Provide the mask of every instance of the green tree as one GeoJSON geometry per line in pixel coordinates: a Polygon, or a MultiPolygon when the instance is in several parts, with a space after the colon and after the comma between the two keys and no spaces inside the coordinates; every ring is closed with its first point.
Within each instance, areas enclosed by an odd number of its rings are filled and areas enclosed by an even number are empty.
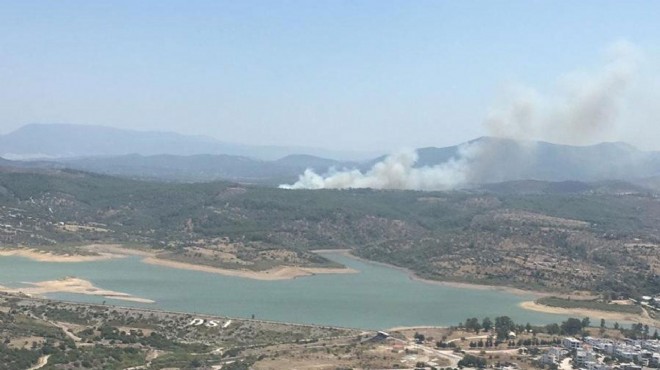
{"type": "Polygon", "coordinates": [[[514,331],[516,326],[512,319],[507,316],[501,316],[495,318],[495,328],[497,335],[498,339],[504,339],[508,338],[509,332],[514,331]]]}
{"type": "Polygon", "coordinates": [[[569,318],[569,319],[561,323],[561,330],[564,334],[569,335],[574,335],[581,332],[582,328],[582,321],[576,318],[569,318]]]}
{"type": "Polygon", "coordinates": [[[481,326],[478,319],[476,318],[470,318],[466,320],[465,325],[464,325],[466,330],[473,331],[477,333],[479,333],[481,326]]]}
{"type": "Polygon", "coordinates": [[[466,367],[470,367],[485,368],[487,364],[487,363],[486,359],[468,354],[466,354],[458,363],[459,368],[466,367]]]}
{"type": "Polygon", "coordinates": [[[489,331],[493,328],[493,324],[490,318],[489,317],[485,317],[482,321],[482,323],[481,325],[484,331],[488,332],[489,331]]]}
{"type": "Polygon", "coordinates": [[[584,317],[581,322],[582,326],[582,328],[586,328],[589,327],[590,323],[590,321],[589,317],[584,317]]]}
{"type": "Polygon", "coordinates": [[[552,335],[556,335],[560,333],[561,331],[561,330],[560,326],[556,323],[551,323],[553,324],[547,324],[545,328],[547,333],[552,335]]]}

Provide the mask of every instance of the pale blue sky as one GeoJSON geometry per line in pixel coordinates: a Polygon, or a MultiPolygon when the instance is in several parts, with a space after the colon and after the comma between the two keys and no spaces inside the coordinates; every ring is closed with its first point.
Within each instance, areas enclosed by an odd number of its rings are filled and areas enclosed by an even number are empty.
{"type": "MultiPolygon", "coordinates": [[[[617,40],[627,40],[649,56],[660,54],[660,1],[324,1],[60,1],[0,0],[0,133],[6,133],[26,123],[80,123],[208,135],[225,141],[258,144],[322,146],[330,148],[379,150],[432,145],[443,147],[489,133],[482,122],[504,88],[513,83],[522,83],[544,92],[568,72],[595,69],[602,64],[604,50],[617,40]]],[[[647,134],[637,140],[633,134],[616,137],[644,147],[652,147],[647,134]]],[[[657,111],[643,117],[650,122],[657,111]]]]}

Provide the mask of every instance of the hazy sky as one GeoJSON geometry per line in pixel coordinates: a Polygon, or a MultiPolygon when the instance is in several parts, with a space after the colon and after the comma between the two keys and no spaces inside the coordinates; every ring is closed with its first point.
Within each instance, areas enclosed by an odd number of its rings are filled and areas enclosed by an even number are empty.
{"type": "Polygon", "coordinates": [[[387,150],[405,146],[409,147],[449,145],[491,133],[483,123],[506,99],[512,86],[544,101],[570,100],[575,89],[563,91],[566,79],[587,81],[608,68],[608,47],[623,42],[636,52],[634,79],[612,102],[620,105],[606,133],[593,140],[624,140],[648,149],[660,149],[660,116],[658,63],[660,52],[660,1],[381,1],[214,1],[64,1],[0,0],[0,133],[6,133],[28,123],[66,122],[208,135],[226,141],[259,144],[320,146],[341,149],[387,150]]]}

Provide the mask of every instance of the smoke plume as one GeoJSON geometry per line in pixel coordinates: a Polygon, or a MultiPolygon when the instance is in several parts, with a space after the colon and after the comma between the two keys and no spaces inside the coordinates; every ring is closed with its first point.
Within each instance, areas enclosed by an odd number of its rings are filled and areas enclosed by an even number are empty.
{"type": "Polygon", "coordinates": [[[418,157],[415,151],[402,151],[390,155],[367,171],[331,169],[328,173],[321,175],[307,169],[293,185],[279,185],[287,189],[320,189],[363,188],[386,189],[442,190],[455,189],[473,183],[503,181],[515,175],[510,171],[523,171],[526,167],[534,165],[535,147],[531,140],[544,140],[559,143],[578,145],[597,142],[608,135],[615,125],[624,96],[633,79],[640,54],[634,46],[626,42],[617,42],[607,50],[605,63],[598,69],[587,74],[571,74],[561,78],[556,89],[544,94],[530,87],[518,86],[505,95],[486,117],[484,124],[491,136],[524,141],[516,143],[518,156],[513,158],[504,152],[500,140],[483,140],[462,144],[455,156],[446,162],[435,166],[415,167],[418,157]]]}
{"type": "Polygon", "coordinates": [[[626,91],[633,81],[641,54],[634,45],[621,40],[607,48],[605,65],[590,73],[573,73],[561,78],[555,91],[544,94],[530,87],[520,86],[512,87],[499,104],[490,112],[485,122],[486,127],[493,136],[520,139],[544,140],[552,142],[577,145],[591,144],[606,139],[613,129],[622,106],[626,91]]]}
{"type": "Polygon", "coordinates": [[[333,170],[322,176],[309,169],[305,171],[293,185],[280,185],[280,188],[291,189],[320,189],[363,188],[384,189],[445,190],[455,188],[467,182],[469,177],[468,171],[470,167],[467,162],[477,155],[475,146],[467,144],[459,148],[460,155],[446,162],[435,166],[429,166],[418,168],[414,166],[418,159],[417,152],[410,150],[402,151],[388,156],[383,160],[375,164],[371,169],[364,173],[356,169],[340,171],[333,170]]]}

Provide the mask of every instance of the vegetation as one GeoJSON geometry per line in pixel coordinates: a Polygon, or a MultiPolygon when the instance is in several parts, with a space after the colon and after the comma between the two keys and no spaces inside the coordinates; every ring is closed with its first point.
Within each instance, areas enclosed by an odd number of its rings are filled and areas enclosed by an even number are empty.
{"type": "Polygon", "coordinates": [[[597,189],[585,188],[519,193],[490,189],[448,192],[349,190],[295,191],[223,183],[181,184],[136,181],[66,170],[46,172],[0,171],[0,241],[4,245],[22,245],[59,251],[89,242],[110,242],[152,247],[162,251],[165,258],[230,268],[240,267],[261,270],[278,265],[333,266],[330,261],[309,251],[324,248],[349,248],[358,256],[407,268],[425,278],[558,291],[588,290],[614,297],[657,294],[660,283],[660,255],[656,252],[660,241],[660,204],[654,194],[638,192],[620,192],[603,185],[597,189]],[[226,261],[219,257],[230,252],[234,258],[226,261]]]}
{"type": "Polygon", "coordinates": [[[13,349],[4,344],[0,344],[0,369],[4,370],[21,369],[28,369],[32,364],[36,363],[40,355],[38,352],[27,349],[13,349]]]}
{"type": "MultiPolygon", "coordinates": [[[[145,310],[59,302],[0,294],[0,369],[26,369],[48,356],[43,369],[123,369],[149,364],[148,368],[184,368],[207,367],[224,364],[237,363],[226,368],[240,368],[251,365],[258,359],[250,351],[256,352],[271,346],[281,346],[302,340],[318,342],[327,338],[333,341],[354,341],[359,331],[332,328],[270,323],[256,321],[235,319],[226,327],[190,325],[193,315],[145,310]]],[[[223,322],[227,318],[203,318],[223,322]]]]}
{"type": "Polygon", "coordinates": [[[485,358],[475,356],[468,354],[467,354],[458,362],[458,366],[462,368],[464,367],[479,368],[485,368],[487,364],[487,362],[485,358]]]}
{"type": "MultiPolygon", "coordinates": [[[[570,318],[560,323],[554,323],[543,326],[534,326],[529,323],[524,324],[516,323],[508,316],[500,316],[495,318],[494,324],[481,325],[477,318],[470,318],[466,319],[465,324],[461,323],[456,329],[460,329],[477,334],[482,333],[489,333],[493,335],[487,341],[475,346],[482,347],[490,347],[498,343],[509,341],[515,338],[518,334],[525,333],[532,333],[536,334],[543,333],[551,335],[567,335],[571,336],[582,333],[582,331],[590,326],[590,320],[586,317],[582,319],[574,318],[570,318]]],[[[644,326],[635,324],[632,330],[643,330],[644,326]]],[[[424,339],[423,334],[416,333],[415,338],[420,337],[424,339]]],[[[490,322],[490,318],[484,318],[482,322],[490,322]]],[[[447,347],[447,345],[443,346],[440,341],[437,347],[447,347]]]]}

